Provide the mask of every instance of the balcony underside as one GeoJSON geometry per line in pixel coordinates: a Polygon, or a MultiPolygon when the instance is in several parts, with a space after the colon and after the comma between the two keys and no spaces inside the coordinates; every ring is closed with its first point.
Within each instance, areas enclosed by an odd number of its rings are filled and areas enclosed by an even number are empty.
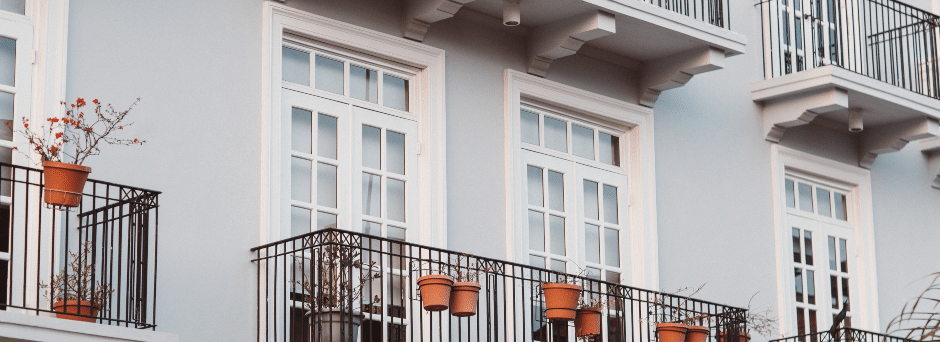
{"type": "MultiPolygon", "coordinates": [[[[747,38],[730,30],[727,2],[694,0],[670,1],[648,0],[654,3],[637,0],[521,0],[521,24],[528,37],[528,73],[545,77],[554,60],[579,53],[631,69],[640,71],[640,104],[652,107],[661,92],[684,85],[694,75],[723,68],[725,57],[743,54],[747,38]]],[[[492,18],[502,18],[504,0],[410,0],[402,35],[421,42],[434,22],[449,18],[462,8],[477,12],[492,18]]]]}
{"type": "Polygon", "coordinates": [[[757,82],[751,85],[752,99],[763,105],[764,134],[768,141],[779,142],[788,128],[812,123],[839,131],[848,131],[850,113],[861,113],[864,130],[855,134],[859,140],[859,167],[870,168],[879,154],[898,151],[912,141],[934,137],[940,135],[940,100],[929,97],[834,66],[825,66],[757,82]]]}

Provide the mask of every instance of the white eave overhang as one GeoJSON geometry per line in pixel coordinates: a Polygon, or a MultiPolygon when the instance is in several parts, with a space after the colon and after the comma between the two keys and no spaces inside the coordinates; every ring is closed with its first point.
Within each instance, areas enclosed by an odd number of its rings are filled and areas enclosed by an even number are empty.
{"type": "MultiPolygon", "coordinates": [[[[694,75],[723,68],[725,58],[745,53],[746,37],[730,30],[638,0],[522,0],[521,7],[522,26],[527,30],[528,73],[544,77],[554,60],[578,53],[639,71],[640,104],[652,108],[661,92],[686,84],[694,75]]],[[[405,38],[422,41],[433,23],[451,17],[463,8],[494,18],[501,18],[504,0],[408,0],[402,33],[405,38]]]]}
{"type": "Polygon", "coordinates": [[[824,66],[754,83],[751,86],[752,100],[763,105],[763,124],[765,139],[772,142],[779,142],[788,128],[813,123],[834,129],[848,129],[849,112],[861,112],[865,129],[859,134],[859,167],[870,168],[879,154],[898,151],[911,141],[940,136],[940,100],[933,98],[834,66],[824,66]]]}

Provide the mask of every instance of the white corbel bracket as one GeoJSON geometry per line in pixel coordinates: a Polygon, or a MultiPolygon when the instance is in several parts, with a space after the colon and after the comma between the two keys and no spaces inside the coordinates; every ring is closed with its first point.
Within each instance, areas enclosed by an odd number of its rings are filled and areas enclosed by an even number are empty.
{"type": "Polygon", "coordinates": [[[462,6],[475,0],[410,0],[407,4],[403,27],[403,37],[418,41],[423,41],[430,25],[438,21],[453,17],[462,6]]]}
{"type": "Polygon", "coordinates": [[[527,72],[544,78],[551,63],[556,59],[575,54],[585,42],[615,33],[616,29],[615,15],[607,12],[598,10],[589,13],[559,20],[539,27],[535,30],[528,44],[528,52],[529,60],[527,72]]]}
{"type": "Polygon", "coordinates": [[[764,102],[763,115],[763,123],[765,139],[774,143],[778,143],[788,128],[808,124],[820,114],[838,110],[848,109],[849,105],[848,91],[838,88],[830,88],[802,96],[764,102]]]}
{"type": "MultiPolygon", "coordinates": [[[[931,165],[940,165],[940,137],[935,137],[922,140],[920,142],[921,151],[928,156],[931,165]]],[[[932,188],[940,189],[940,170],[937,171],[937,176],[933,179],[932,184],[932,188]]]]}
{"type": "Polygon", "coordinates": [[[940,135],[940,123],[937,119],[931,118],[919,118],[916,119],[878,127],[866,130],[861,139],[860,146],[859,166],[868,169],[870,169],[877,156],[881,154],[898,151],[912,141],[935,137],[940,135]]]}
{"type": "Polygon", "coordinates": [[[695,75],[706,72],[722,69],[724,65],[725,54],[723,50],[712,47],[706,47],[695,51],[685,52],[644,64],[642,71],[639,103],[644,106],[652,108],[660,95],[663,91],[683,86],[695,75]]]}

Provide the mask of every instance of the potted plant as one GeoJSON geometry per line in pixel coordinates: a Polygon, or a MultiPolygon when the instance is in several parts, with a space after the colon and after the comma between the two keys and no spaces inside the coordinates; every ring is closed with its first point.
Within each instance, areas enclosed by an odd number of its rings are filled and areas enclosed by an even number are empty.
{"type": "MultiPolygon", "coordinates": [[[[362,321],[362,312],[353,304],[362,298],[364,288],[382,276],[375,262],[365,266],[361,261],[358,248],[329,243],[316,251],[317,261],[313,262],[302,257],[295,257],[297,264],[310,265],[316,278],[312,282],[306,271],[301,281],[292,281],[291,283],[300,287],[305,293],[303,300],[306,312],[309,317],[311,341],[354,342],[358,340],[358,331],[362,321]],[[359,271],[358,284],[351,272],[359,271]]],[[[382,298],[375,296],[373,303],[379,302],[382,298]]]]}
{"type": "MultiPolygon", "coordinates": [[[[446,274],[445,270],[446,263],[441,263],[436,274],[429,274],[418,278],[417,283],[421,297],[423,307],[426,311],[437,312],[445,310],[449,308],[451,293],[455,280],[450,275],[446,274]]],[[[432,261],[426,261],[430,264],[432,261]]]]}
{"type": "Polygon", "coordinates": [[[573,321],[576,317],[576,310],[578,306],[578,301],[581,296],[582,286],[576,284],[582,281],[576,276],[565,274],[557,274],[556,282],[544,283],[541,286],[545,298],[546,312],[546,318],[555,321],[573,321]]]}
{"type": "MultiPolygon", "coordinates": [[[[745,325],[748,331],[755,332],[769,339],[774,335],[778,325],[778,320],[771,309],[757,310],[751,307],[753,300],[759,292],[752,295],[747,307],[747,319],[745,325]]],[[[716,339],[720,342],[728,341],[734,339],[725,337],[730,333],[727,331],[720,331],[716,333],[716,339]]],[[[742,329],[739,329],[738,342],[748,342],[752,337],[742,329]]]]}
{"type": "Polygon", "coordinates": [[[490,272],[492,268],[484,267],[471,268],[467,266],[460,266],[462,258],[467,258],[468,260],[472,257],[468,255],[462,255],[457,257],[457,262],[451,266],[454,273],[455,282],[452,287],[449,299],[451,314],[458,317],[467,317],[475,315],[477,311],[477,306],[479,297],[479,293],[482,287],[479,283],[479,275],[490,272]]]}
{"type": "Polygon", "coordinates": [[[904,340],[921,342],[934,341],[940,340],[940,272],[935,272],[925,277],[933,277],[929,284],[924,291],[916,297],[907,302],[902,308],[901,313],[892,320],[887,327],[885,334],[888,335],[899,332],[906,332],[904,340]]]}
{"type": "Polygon", "coordinates": [[[575,323],[575,331],[577,337],[586,337],[599,335],[601,331],[602,311],[605,303],[597,298],[587,300],[583,297],[579,299],[578,308],[576,312],[575,323]]]}
{"type": "MultiPolygon", "coordinates": [[[[80,204],[83,189],[92,168],[82,165],[88,156],[100,154],[100,145],[141,145],[146,141],[135,139],[119,139],[108,136],[114,132],[129,127],[133,123],[122,123],[134,106],[139,102],[139,97],[127,110],[121,111],[116,110],[109,104],[105,109],[96,98],[90,107],[83,98],[78,98],[74,104],[60,103],[66,107],[64,116],[47,118],[48,128],[43,122],[37,131],[29,129],[30,121],[26,116],[22,118],[23,129],[21,133],[29,143],[33,152],[40,158],[44,171],[44,201],[52,207],[67,208],[76,207],[80,204]]],[[[24,152],[28,159],[33,155],[24,152]]]]}
{"type": "Polygon", "coordinates": [[[114,292],[108,283],[94,282],[94,276],[95,266],[92,262],[91,257],[92,243],[86,241],[80,245],[78,253],[69,252],[71,258],[66,266],[58,274],[53,276],[49,284],[40,283],[40,287],[47,290],[43,295],[52,302],[51,306],[57,318],[88,322],[95,322],[99,313],[102,309],[106,310],[105,305],[108,298],[114,292]]]}
{"type": "Polygon", "coordinates": [[[693,289],[688,287],[677,290],[674,294],[691,291],[689,295],[684,297],[681,302],[674,306],[665,304],[666,293],[658,293],[652,304],[654,305],[655,311],[650,313],[660,342],[703,342],[707,339],[709,328],[704,326],[689,325],[704,321],[709,319],[707,315],[690,315],[691,312],[682,309],[686,302],[703,288],[705,284],[693,289]]]}

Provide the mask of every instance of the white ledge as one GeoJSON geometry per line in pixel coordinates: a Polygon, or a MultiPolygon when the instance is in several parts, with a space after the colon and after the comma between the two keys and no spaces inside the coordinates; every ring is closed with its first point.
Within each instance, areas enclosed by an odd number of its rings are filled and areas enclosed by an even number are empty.
{"type": "Polygon", "coordinates": [[[110,326],[101,324],[75,321],[45,316],[37,316],[33,314],[23,314],[5,311],[0,311],[0,340],[13,339],[17,341],[39,341],[102,342],[179,342],[179,335],[149,330],[142,330],[129,327],[110,326]]]}

